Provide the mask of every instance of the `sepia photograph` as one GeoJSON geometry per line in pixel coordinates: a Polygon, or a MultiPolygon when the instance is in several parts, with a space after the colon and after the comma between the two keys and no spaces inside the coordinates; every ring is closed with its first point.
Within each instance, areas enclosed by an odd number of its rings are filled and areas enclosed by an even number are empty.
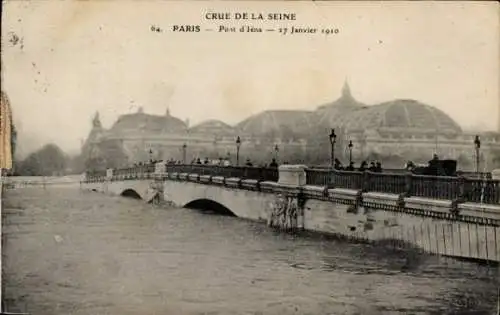
{"type": "Polygon", "coordinates": [[[500,5],[494,1],[227,1],[94,0],[77,1],[2,0],[1,13],[0,201],[1,223],[1,314],[60,315],[203,315],[257,315],[500,314],[500,5]]]}

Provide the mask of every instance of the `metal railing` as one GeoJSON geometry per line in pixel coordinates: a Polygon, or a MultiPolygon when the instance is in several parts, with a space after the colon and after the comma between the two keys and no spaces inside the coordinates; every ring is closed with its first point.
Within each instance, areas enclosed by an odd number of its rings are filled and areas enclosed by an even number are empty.
{"type": "Polygon", "coordinates": [[[167,172],[172,173],[192,173],[201,175],[216,176],[220,176],[228,178],[232,177],[244,179],[252,179],[262,181],[272,181],[277,182],[279,177],[278,168],[266,168],[256,167],[236,166],[200,165],[166,165],[167,172]]]}
{"type": "Polygon", "coordinates": [[[89,182],[97,182],[105,180],[106,176],[106,170],[94,170],[92,171],[87,171],[86,174],[86,180],[89,182]]]}
{"type": "Polygon", "coordinates": [[[450,200],[461,199],[468,202],[498,204],[500,199],[500,185],[498,180],[487,179],[469,178],[462,176],[453,177],[417,175],[409,173],[382,173],[351,171],[343,171],[319,169],[306,169],[306,184],[324,186],[331,188],[342,188],[362,190],[372,192],[403,194],[434,199],[446,199],[450,200]]]}
{"type": "MultiPolygon", "coordinates": [[[[252,179],[260,181],[272,181],[277,182],[279,176],[277,168],[268,168],[237,166],[225,166],[196,164],[190,165],[175,164],[171,165],[166,165],[166,172],[171,173],[184,173],[201,175],[229,177],[235,177],[243,179],[252,179]]],[[[121,180],[144,179],[152,178],[155,171],[155,165],[143,165],[128,168],[118,169],[114,169],[111,180],[121,180]]],[[[101,171],[99,172],[90,172],[86,174],[86,182],[102,182],[106,180],[106,171],[101,171]]]]}
{"type": "MultiPolygon", "coordinates": [[[[483,172],[467,171],[457,170],[457,172],[456,173],[461,175],[467,178],[478,178],[485,179],[483,178],[491,179],[493,173],[489,172],[483,172]]],[[[383,173],[399,174],[403,174],[407,173],[407,170],[403,168],[383,168],[383,173]]],[[[312,165],[314,166],[309,166],[310,169],[321,170],[330,170],[332,166],[328,165],[312,165]]]]}

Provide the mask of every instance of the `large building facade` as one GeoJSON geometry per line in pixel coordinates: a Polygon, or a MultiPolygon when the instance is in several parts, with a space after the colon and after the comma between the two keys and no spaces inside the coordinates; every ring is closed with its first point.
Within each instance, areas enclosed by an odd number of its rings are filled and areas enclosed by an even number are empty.
{"type": "MultiPolygon", "coordinates": [[[[87,160],[100,161],[110,168],[152,159],[159,160],[171,159],[189,162],[194,158],[228,158],[236,163],[236,137],[241,137],[240,162],[248,158],[258,163],[268,163],[274,157],[291,163],[328,164],[330,160],[330,141],[328,135],[333,127],[338,135],[334,155],[347,163],[349,153],[348,142],[352,141],[352,158],[357,164],[362,160],[378,159],[392,167],[403,166],[404,161],[411,160],[424,163],[436,153],[442,158],[458,159],[459,169],[474,169],[477,153],[474,146],[475,133],[467,133],[451,118],[439,109],[411,99],[398,99],[374,105],[367,105],[355,100],[347,83],[343,87],[341,97],[333,102],[322,105],[311,111],[285,110],[268,110],[252,116],[233,126],[217,120],[209,120],[194,126],[171,115],[168,108],[164,116],[145,114],[141,108],[137,113],[122,115],[108,130],[102,127],[98,114],[94,117],[92,129],[82,148],[82,156],[87,160]]],[[[500,151],[500,132],[484,132],[479,134],[481,141],[479,156],[481,170],[497,167],[499,162],[497,156],[500,151]]]]}
{"type": "Polygon", "coordinates": [[[7,94],[1,91],[0,107],[0,169],[12,169],[13,163],[14,144],[15,138],[15,132],[13,127],[11,106],[7,94]]]}

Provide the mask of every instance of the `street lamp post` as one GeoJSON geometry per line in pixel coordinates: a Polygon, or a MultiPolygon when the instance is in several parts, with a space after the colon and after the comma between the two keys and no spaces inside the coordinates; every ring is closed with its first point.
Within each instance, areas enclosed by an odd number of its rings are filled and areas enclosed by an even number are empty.
{"type": "Polygon", "coordinates": [[[332,169],[334,166],[335,154],[334,150],[336,141],[337,134],[336,136],[335,131],[334,129],[331,129],[331,132],[329,136],[330,141],[331,145],[331,165],[332,169]]]}
{"type": "Polygon", "coordinates": [[[185,142],[182,146],[183,154],[183,164],[186,164],[186,157],[187,145],[185,142]]]}
{"type": "Polygon", "coordinates": [[[278,144],[275,144],[274,150],[275,152],[275,160],[278,161],[279,148],[278,144]]]}
{"type": "Polygon", "coordinates": [[[362,158],[365,158],[367,142],[367,137],[365,132],[361,135],[359,143],[360,143],[360,154],[362,158]]]}
{"type": "Polygon", "coordinates": [[[218,140],[217,136],[214,136],[213,144],[214,156],[216,158],[220,157],[219,156],[217,147],[218,145],[218,140]]]}
{"type": "Polygon", "coordinates": [[[353,145],[352,140],[350,140],[348,145],[349,151],[349,160],[351,166],[352,163],[352,153],[353,145]]]}
{"type": "Polygon", "coordinates": [[[479,165],[480,153],[480,149],[481,143],[479,135],[476,135],[474,141],[475,149],[476,167],[476,173],[479,173],[479,165]]]}
{"type": "Polygon", "coordinates": [[[238,136],[236,140],[236,165],[239,166],[239,155],[241,143],[241,140],[239,136],[238,136]]]}

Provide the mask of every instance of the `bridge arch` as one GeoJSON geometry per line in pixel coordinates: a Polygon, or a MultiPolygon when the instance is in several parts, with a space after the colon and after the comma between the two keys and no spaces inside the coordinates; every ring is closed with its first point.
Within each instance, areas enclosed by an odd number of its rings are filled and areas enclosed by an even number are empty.
{"type": "Polygon", "coordinates": [[[120,196],[121,196],[134,199],[142,199],[141,195],[136,191],[133,189],[125,189],[125,190],[121,192],[120,196]]]}
{"type": "Polygon", "coordinates": [[[190,209],[194,209],[200,211],[204,213],[217,214],[215,215],[229,216],[236,217],[237,215],[231,210],[222,204],[213,200],[204,198],[199,198],[201,199],[196,199],[189,202],[183,206],[183,208],[190,209]]]}

